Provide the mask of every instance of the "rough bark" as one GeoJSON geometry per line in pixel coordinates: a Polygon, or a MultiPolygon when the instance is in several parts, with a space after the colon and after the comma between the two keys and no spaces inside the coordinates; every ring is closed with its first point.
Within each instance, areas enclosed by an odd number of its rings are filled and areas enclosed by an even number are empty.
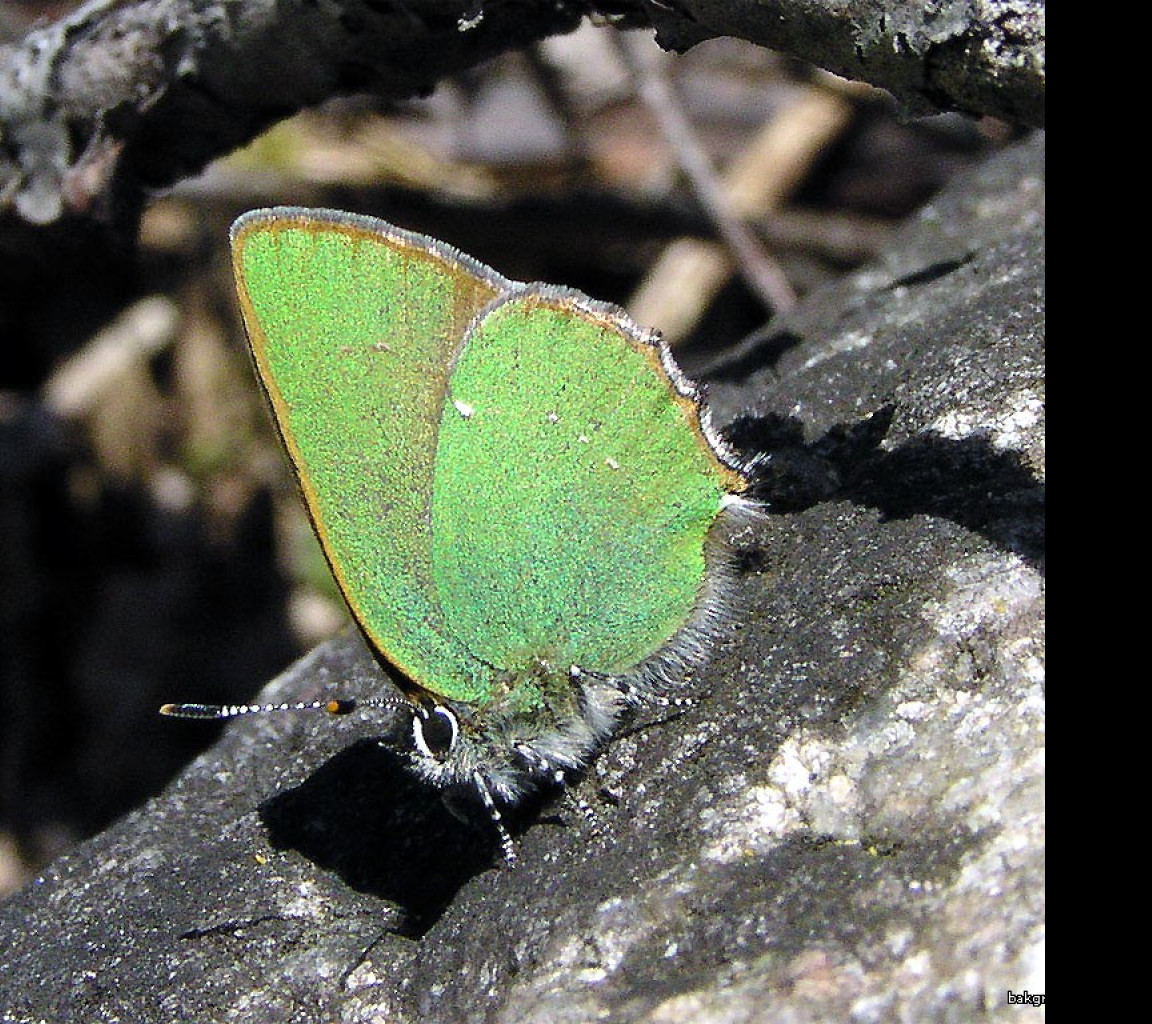
{"type": "Polygon", "coordinates": [[[668,48],[681,49],[716,35],[736,36],[784,51],[846,77],[868,82],[892,92],[916,113],[952,110],[988,115],[1024,125],[1044,125],[1045,44],[1045,9],[1043,0],[947,0],[941,3],[889,3],[882,0],[674,0],[650,5],[659,40],[668,48]]]}

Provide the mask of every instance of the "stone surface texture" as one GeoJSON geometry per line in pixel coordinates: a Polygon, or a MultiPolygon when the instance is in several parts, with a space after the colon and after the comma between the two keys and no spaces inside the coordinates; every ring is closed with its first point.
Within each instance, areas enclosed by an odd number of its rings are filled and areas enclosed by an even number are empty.
{"type": "MultiPolygon", "coordinates": [[[[872,266],[817,294],[709,372],[713,409],[738,443],[771,451],[761,492],[772,505],[762,524],[736,532],[738,615],[689,689],[700,701],[684,712],[643,714],[598,760],[574,792],[597,812],[591,818],[565,805],[529,809],[516,823],[521,862],[506,869],[488,832],[456,820],[375,737],[400,742],[405,723],[367,712],[333,722],[321,716],[271,716],[239,721],[163,795],[55,864],[0,910],[0,1021],[581,1023],[1040,1020],[1044,1011],[1009,1003],[1008,992],[1044,992],[1044,149],[1040,135],[1003,152],[930,203],[872,266]]],[[[388,686],[355,635],[322,646],[264,689],[262,701],[388,686]]]]}

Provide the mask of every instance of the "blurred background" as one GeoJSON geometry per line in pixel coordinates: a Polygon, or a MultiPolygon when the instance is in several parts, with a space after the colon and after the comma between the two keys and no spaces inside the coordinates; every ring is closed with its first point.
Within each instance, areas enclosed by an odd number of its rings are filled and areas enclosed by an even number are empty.
{"type": "MultiPolygon", "coordinates": [[[[580,30],[441,83],[430,97],[393,106],[354,98],[302,113],[146,204],[137,239],[95,260],[83,245],[57,265],[0,267],[0,897],[27,882],[46,862],[155,793],[219,731],[212,725],[158,718],[162,701],[246,701],[291,660],[346,624],[344,608],[316,544],[252,374],[235,305],[226,245],[229,223],[247,208],[276,204],[334,207],[373,215],[446,240],[512,278],[554,281],[624,305],[640,323],[662,327],[690,376],[813,289],[868,261],[895,227],[954,175],[1015,138],[1006,124],[951,115],[905,120],[889,97],[742,42],[713,40],[678,58],[661,53],[649,36],[586,23],[580,30]]],[[[68,4],[0,2],[0,38],[12,39],[70,9],[68,4]]]]}

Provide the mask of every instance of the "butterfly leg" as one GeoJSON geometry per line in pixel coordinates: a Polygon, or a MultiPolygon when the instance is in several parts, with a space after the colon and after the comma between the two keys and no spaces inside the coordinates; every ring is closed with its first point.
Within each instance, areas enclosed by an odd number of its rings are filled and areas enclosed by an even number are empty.
{"type": "Polygon", "coordinates": [[[476,770],[472,773],[473,782],[487,811],[499,837],[505,861],[510,867],[518,860],[514,842],[504,823],[501,813],[491,792],[480,771],[476,770]]]}
{"type": "Polygon", "coordinates": [[[626,676],[610,675],[572,665],[569,672],[571,681],[578,687],[583,687],[582,679],[587,678],[616,689],[628,704],[634,706],[645,705],[659,707],[684,708],[695,706],[696,701],[690,697],[667,697],[655,694],[637,686],[633,680],[626,676]]]}

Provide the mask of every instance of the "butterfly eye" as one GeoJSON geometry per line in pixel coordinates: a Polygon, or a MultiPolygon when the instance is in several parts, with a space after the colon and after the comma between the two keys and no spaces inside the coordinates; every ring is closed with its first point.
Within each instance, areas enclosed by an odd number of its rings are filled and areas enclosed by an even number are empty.
{"type": "Polygon", "coordinates": [[[436,704],[431,709],[419,708],[413,720],[413,734],[416,747],[424,755],[439,761],[445,760],[454,748],[459,734],[458,722],[454,713],[443,705],[436,704]]]}

